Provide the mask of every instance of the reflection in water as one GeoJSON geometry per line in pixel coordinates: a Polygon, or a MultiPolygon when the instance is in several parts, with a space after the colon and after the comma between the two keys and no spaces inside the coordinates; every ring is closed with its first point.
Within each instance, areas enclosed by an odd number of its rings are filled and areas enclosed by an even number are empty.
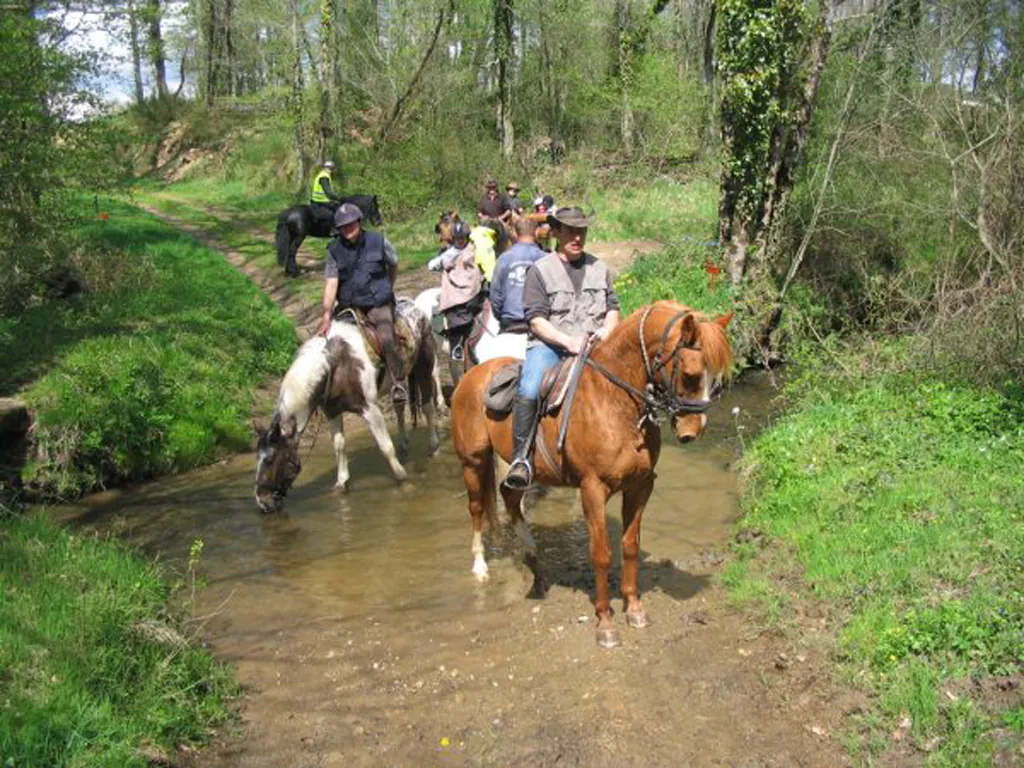
{"type": "MultiPolygon", "coordinates": [[[[286,503],[287,517],[261,516],[252,497],[253,457],[247,454],[198,471],[129,489],[98,494],[57,513],[78,526],[123,529],[131,541],[175,565],[185,561],[193,539],[205,542],[200,570],[211,585],[202,598],[206,607],[223,605],[230,597],[233,621],[298,621],[311,608],[317,616],[359,616],[396,610],[446,612],[492,610],[523,599],[525,578],[513,535],[491,542],[492,582],[479,590],[470,577],[470,525],[460,467],[448,440],[436,458],[426,460],[426,437],[422,429],[413,438],[408,483],[397,487],[368,435],[354,436],[348,441],[353,489],[344,496],[332,490],[335,467],[329,444],[323,441],[303,459],[304,469],[286,503]]],[[[765,379],[748,377],[712,408],[706,437],[683,448],[667,440],[657,469],[657,486],[644,518],[642,588],[659,590],[683,600],[701,589],[703,583],[680,567],[706,549],[721,545],[736,514],[736,481],[731,468],[738,446],[733,407],[741,407],[741,423],[749,429],[764,421],[774,391],[765,379]]],[[[588,591],[592,585],[586,532],[575,489],[555,489],[538,500],[530,516],[548,583],[588,591]]],[[[618,498],[612,498],[609,520],[613,540],[621,535],[618,498]]]]}

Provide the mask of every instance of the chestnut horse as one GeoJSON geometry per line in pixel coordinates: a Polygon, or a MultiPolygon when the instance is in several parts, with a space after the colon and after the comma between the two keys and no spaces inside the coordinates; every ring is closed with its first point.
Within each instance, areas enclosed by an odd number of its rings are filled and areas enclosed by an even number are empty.
{"type": "MultiPolygon", "coordinates": [[[[622,491],[622,588],[628,625],[637,629],[649,625],[638,591],[641,516],[653,489],[662,436],[655,415],[666,412],[678,440],[685,443],[702,435],[713,389],[729,374],[732,362],[731,347],[725,331],[732,314],[712,320],[676,302],[662,301],[634,312],[594,348],[581,375],[563,449],[555,451],[562,413],[541,418],[534,453],[535,479],[539,484],[580,487],[596,581],[594,604],[598,619],[597,638],[601,647],[613,647],[621,642],[612,621],[608,579],[612,558],[605,517],[609,496],[622,491]]],[[[482,538],[484,515],[496,523],[495,452],[508,462],[512,452],[512,417],[488,412],[483,401],[493,372],[511,359],[499,358],[470,369],[454,393],[450,409],[454,446],[462,464],[472,523],[473,574],[482,582],[488,578],[482,538]]],[[[521,504],[524,491],[500,487],[506,509],[526,548],[526,560],[536,579],[535,590],[542,595],[544,588],[536,557],[536,546],[524,519],[521,504]]]]}

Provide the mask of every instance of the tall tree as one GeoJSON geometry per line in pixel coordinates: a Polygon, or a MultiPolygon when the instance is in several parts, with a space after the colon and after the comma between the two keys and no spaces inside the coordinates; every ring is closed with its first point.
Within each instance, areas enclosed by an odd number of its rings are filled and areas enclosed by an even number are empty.
{"type": "Polygon", "coordinates": [[[147,49],[154,72],[157,96],[162,99],[168,97],[168,91],[166,73],[165,49],[162,31],[162,15],[161,0],[146,0],[146,17],[148,29],[148,44],[147,49]]]}
{"type": "Polygon", "coordinates": [[[494,39],[497,74],[498,97],[497,102],[497,128],[502,155],[506,158],[510,158],[514,150],[514,128],[512,118],[511,89],[512,63],[514,59],[513,25],[514,23],[513,0],[494,0],[494,39]]]}
{"type": "Polygon", "coordinates": [[[134,0],[128,0],[127,9],[127,16],[129,28],[129,40],[132,59],[133,78],[136,103],[141,104],[145,98],[142,75],[141,62],[142,57],[140,41],[139,16],[134,0]]]}

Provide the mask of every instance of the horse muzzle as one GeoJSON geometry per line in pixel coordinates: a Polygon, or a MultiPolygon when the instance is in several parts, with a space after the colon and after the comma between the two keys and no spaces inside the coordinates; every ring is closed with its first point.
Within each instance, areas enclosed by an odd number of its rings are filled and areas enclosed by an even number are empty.
{"type": "Polygon", "coordinates": [[[267,491],[258,489],[255,494],[256,500],[263,514],[277,514],[281,512],[285,496],[283,493],[267,491]]]}

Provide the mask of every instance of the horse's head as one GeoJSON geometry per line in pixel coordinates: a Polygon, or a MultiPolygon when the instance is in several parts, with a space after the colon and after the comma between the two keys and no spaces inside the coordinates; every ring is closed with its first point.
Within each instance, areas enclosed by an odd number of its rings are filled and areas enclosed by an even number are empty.
{"type": "Polygon", "coordinates": [[[285,497],[301,470],[301,463],[299,457],[299,441],[294,417],[285,418],[283,425],[279,415],[275,414],[272,424],[268,430],[258,430],[257,457],[257,464],[255,486],[255,498],[262,511],[267,514],[280,512],[285,497]]]}
{"type": "Polygon", "coordinates": [[[732,318],[732,312],[710,321],[702,315],[674,302],[666,302],[655,305],[647,322],[643,340],[646,345],[650,362],[648,373],[658,395],[670,404],[673,430],[680,442],[688,442],[702,435],[707,423],[706,413],[713,392],[729,374],[732,363],[731,347],[725,330],[732,318]]]}
{"type": "Polygon", "coordinates": [[[457,222],[462,221],[457,210],[442,210],[439,215],[439,219],[435,227],[435,231],[439,236],[440,240],[446,244],[450,245],[453,241],[452,229],[457,222]]]}

